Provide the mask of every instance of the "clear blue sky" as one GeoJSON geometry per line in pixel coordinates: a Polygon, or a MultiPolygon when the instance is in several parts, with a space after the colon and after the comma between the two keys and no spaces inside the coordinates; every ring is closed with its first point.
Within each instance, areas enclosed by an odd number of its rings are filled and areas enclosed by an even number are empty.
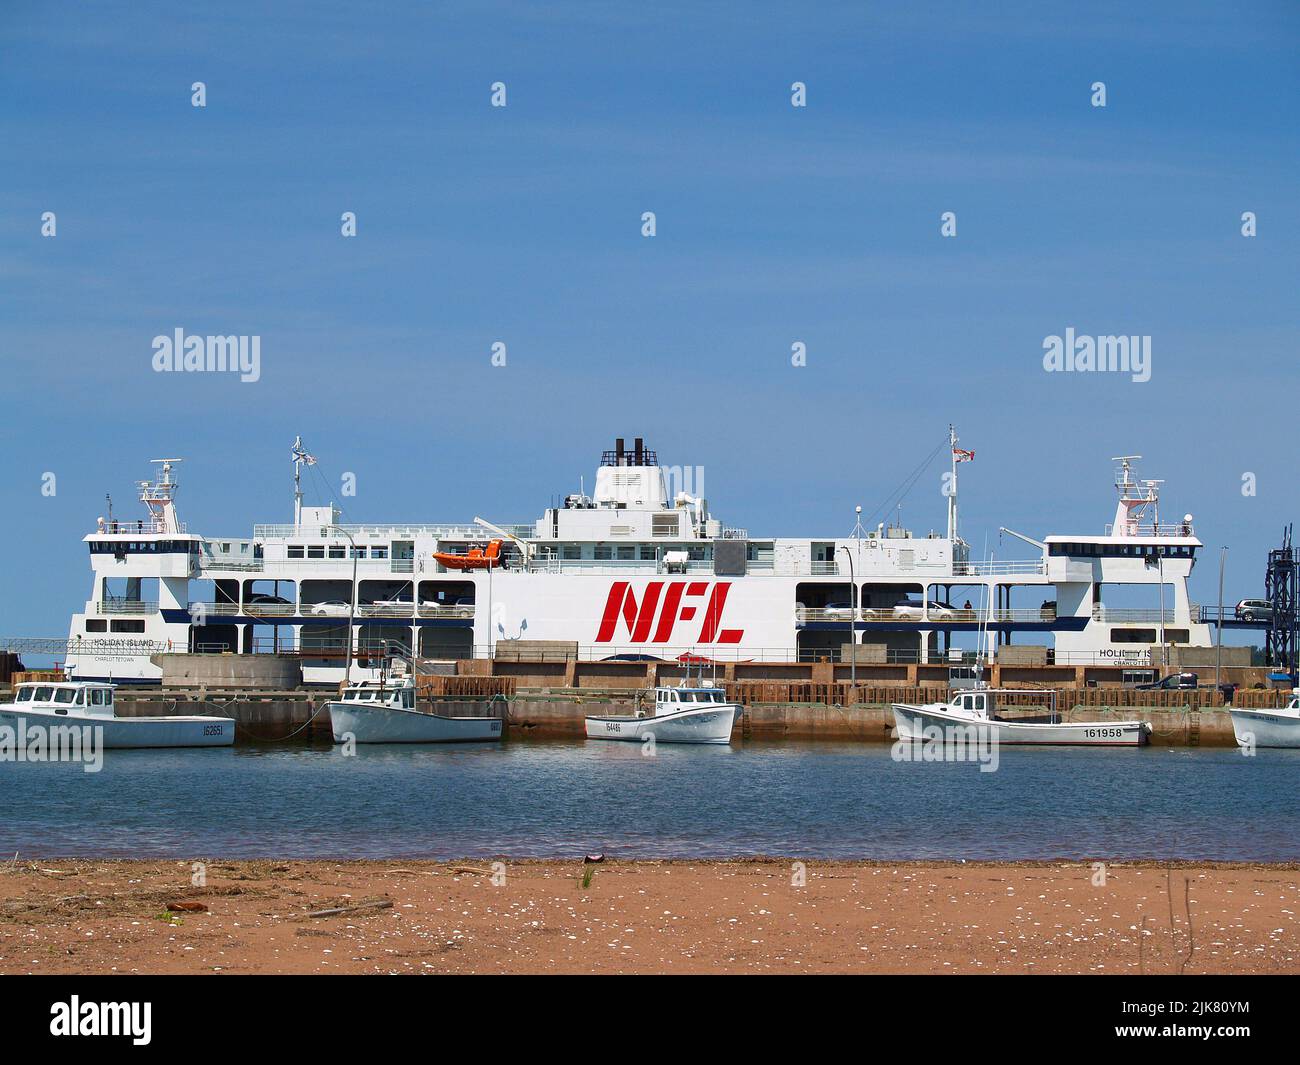
{"type": "MultiPolygon", "coordinates": [[[[181,515],[206,535],[237,535],[291,514],[289,443],[300,432],[328,478],[357,474],[352,520],[534,519],[555,494],[574,490],[615,436],[645,436],[666,463],[702,465],[715,515],[758,534],[847,535],[855,503],[871,512],[955,422],[977,462],[963,467],[963,529],[978,551],[995,548],[999,524],[1030,532],[1100,532],[1113,509],[1109,456],[1140,452],[1145,475],[1166,478],[1167,515],[1192,511],[1207,546],[1229,545],[1228,598],[1260,594],[1266,550],[1297,512],[1296,449],[1300,4],[722,4],[438,3],[403,6],[342,3],[77,5],[9,0],[0,9],[0,444],[0,635],[61,635],[90,588],[84,536],[111,491],[121,517],[137,513],[131,485],[157,456],[183,455],[181,515]],[[152,371],[152,337],[175,331],[262,337],[259,382],[152,371]],[[1044,373],[1042,339],[1065,331],[1151,335],[1153,378],[1044,373]],[[340,236],[341,212],[357,212],[359,236],[340,236]],[[790,107],[791,82],[807,83],[808,107],[790,107]],[[957,212],[958,236],[940,237],[941,212],[957,212]],[[1242,211],[1257,212],[1259,236],[1240,236],[1242,211]],[[641,237],[641,212],[657,212],[658,236],[641,237]],[[58,237],[40,236],[43,211],[57,213],[58,237]],[[489,106],[494,81],[507,83],[507,108],[489,106]],[[507,343],[508,366],[489,365],[492,342],[507,343]],[[207,108],[191,107],[192,82],[207,83],[207,108]],[[1106,82],[1107,107],[1090,106],[1092,82],[1106,82]],[[794,341],[807,343],[808,366],[789,365],[794,341]],[[43,473],[57,474],[57,495],[41,495],[43,473]],[[1257,496],[1241,495],[1245,472],[1257,475],[1257,496]]],[[[903,519],[923,532],[945,521],[937,468],[908,498],[903,519]]],[[[1214,550],[1195,575],[1195,598],[1214,601],[1214,550]]]]}

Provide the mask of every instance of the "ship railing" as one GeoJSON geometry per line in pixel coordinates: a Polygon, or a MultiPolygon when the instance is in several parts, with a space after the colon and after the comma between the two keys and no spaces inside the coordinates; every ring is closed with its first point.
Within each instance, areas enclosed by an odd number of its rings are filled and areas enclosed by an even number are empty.
{"type": "MultiPolygon", "coordinates": [[[[304,602],[299,607],[292,604],[241,604],[226,602],[195,602],[187,608],[194,616],[239,616],[328,617],[345,621],[349,615],[349,607],[304,602]]],[[[353,613],[356,618],[409,618],[413,616],[413,604],[409,603],[358,603],[353,613]]],[[[466,619],[475,617],[475,607],[471,605],[443,605],[430,602],[420,604],[418,613],[421,618],[455,618],[466,619]]]]}
{"type": "Polygon", "coordinates": [[[731,527],[723,527],[721,531],[721,539],[728,540],[749,540],[747,528],[731,527]]]}
{"type": "Polygon", "coordinates": [[[636,572],[671,575],[675,573],[713,573],[713,564],[712,560],[689,560],[684,567],[678,565],[671,567],[657,559],[574,559],[536,558],[528,564],[528,571],[538,573],[556,573],[577,572],[597,574],[621,574],[636,572]]]}
{"type": "MultiPolygon", "coordinates": [[[[242,570],[264,572],[268,565],[275,569],[309,568],[318,570],[332,566],[349,575],[354,561],[349,557],[324,557],[326,558],[258,559],[241,562],[227,563],[219,559],[202,559],[201,568],[207,570],[242,570]]],[[[386,572],[413,572],[415,559],[371,558],[357,558],[356,564],[359,571],[372,575],[375,571],[386,572]]]]}
{"type": "Polygon", "coordinates": [[[192,617],[199,618],[206,616],[233,616],[238,615],[242,612],[239,604],[228,602],[191,602],[187,608],[192,617]]]}
{"type": "Polygon", "coordinates": [[[1235,605],[1231,606],[1226,605],[1221,608],[1217,606],[1209,606],[1192,604],[1191,613],[1193,621],[1210,624],[1240,620],[1237,614],[1235,605]]]}
{"type": "MultiPolygon", "coordinates": [[[[297,525],[289,524],[259,524],[254,526],[254,539],[347,539],[346,533],[358,537],[411,539],[416,538],[434,538],[440,540],[464,540],[481,541],[496,538],[500,535],[475,524],[449,523],[409,524],[379,524],[371,523],[326,525],[308,524],[297,525]]],[[[536,530],[532,523],[499,526],[508,533],[526,539],[535,536],[536,530]]]]}
{"type": "Polygon", "coordinates": [[[414,613],[414,604],[410,602],[366,603],[358,604],[356,611],[356,617],[372,618],[376,617],[389,618],[411,618],[414,613]]]}
{"type": "Polygon", "coordinates": [[[1126,523],[1120,524],[1108,523],[1105,527],[1105,536],[1130,537],[1191,537],[1195,535],[1194,528],[1190,522],[1173,522],[1171,523],[1126,523]]]}
{"type": "MultiPolygon", "coordinates": [[[[1140,623],[1173,624],[1180,621],[1185,624],[1189,620],[1178,618],[1175,610],[1171,607],[1164,610],[1137,608],[1111,608],[1103,606],[1093,606],[1092,615],[1093,620],[1111,623],[1140,623]]],[[[1194,610],[1192,618],[1197,616],[1194,610]]]]}
{"type": "Polygon", "coordinates": [[[211,571],[261,572],[264,567],[264,559],[250,559],[240,560],[223,558],[219,556],[212,556],[200,555],[199,566],[200,572],[211,571]]]}
{"type": "MultiPolygon", "coordinates": [[[[524,660],[531,662],[599,661],[649,665],[654,663],[702,665],[707,671],[708,665],[829,662],[846,667],[850,660],[847,646],[837,644],[832,647],[798,647],[742,648],[722,646],[661,647],[652,645],[580,645],[576,648],[540,648],[528,651],[524,660]]],[[[935,667],[968,666],[978,662],[989,664],[988,657],[971,650],[933,651],[923,656],[918,648],[889,649],[860,645],[856,662],[859,669],[880,665],[898,666],[917,665],[935,667]]],[[[1149,651],[1121,652],[1058,652],[1047,649],[1045,666],[1106,666],[1137,669],[1152,668],[1152,657],[1149,651]]],[[[471,651],[475,658],[492,658],[499,648],[475,644],[471,651]]],[[[1018,667],[1025,665],[1021,659],[1007,664],[1018,667]]],[[[1019,645],[1009,645],[1008,651],[1019,651],[1019,645]]]]}
{"type": "MultiPolygon", "coordinates": [[[[926,617],[922,619],[920,607],[906,606],[900,608],[858,608],[856,618],[859,623],[885,623],[898,624],[917,623],[940,624],[947,623],[962,624],[1003,623],[1056,621],[1057,611],[1051,607],[983,610],[972,608],[953,608],[931,609],[926,617]]],[[[839,623],[847,626],[855,611],[848,607],[824,608],[796,607],[796,618],[799,623],[839,623]]]]}
{"type": "Polygon", "coordinates": [[[418,611],[419,617],[437,618],[471,619],[475,617],[475,608],[474,604],[456,605],[445,605],[430,603],[421,603],[418,611]]]}
{"type": "Polygon", "coordinates": [[[952,562],[952,573],[957,576],[988,576],[1026,574],[1043,574],[1045,570],[1045,561],[1035,560],[982,561],[978,560],[956,561],[952,562]]]}
{"type": "Polygon", "coordinates": [[[295,616],[298,612],[296,605],[291,603],[276,603],[262,602],[250,603],[246,602],[243,607],[243,612],[250,616],[295,616]]]}
{"type": "Polygon", "coordinates": [[[96,613],[107,615],[115,614],[138,615],[144,615],[158,613],[159,603],[155,601],[144,601],[118,597],[109,597],[95,604],[96,613]]]}
{"type": "Polygon", "coordinates": [[[259,603],[206,602],[192,602],[185,609],[193,616],[296,616],[298,608],[293,604],[259,603]]]}
{"type": "Polygon", "coordinates": [[[152,519],[141,519],[126,521],[105,521],[101,527],[98,523],[94,533],[112,535],[128,535],[161,534],[175,532],[188,532],[187,524],[178,522],[175,529],[169,529],[163,521],[152,519]]]}

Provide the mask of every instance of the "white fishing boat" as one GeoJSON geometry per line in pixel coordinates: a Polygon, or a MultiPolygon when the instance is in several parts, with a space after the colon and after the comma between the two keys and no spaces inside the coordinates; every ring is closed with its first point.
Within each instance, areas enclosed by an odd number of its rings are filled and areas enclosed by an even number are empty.
{"type": "Polygon", "coordinates": [[[972,739],[1007,745],[1140,746],[1147,741],[1151,726],[1141,721],[1067,723],[1058,721],[1055,706],[1055,693],[1036,690],[996,689],[979,686],[955,693],[950,701],[916,705],[895,703],[893,709],[899,739],[913,741],[972,739]],[[999,695],[1049,697],[1048,721],[1008,720],[996,716],[995,697],[999,695]]]}
{"type": "Polygon", "coordinates": [[[1263,709],[1229,708],[1235,736],[1239,745],[1245,747],[1288,748],[1300,748],[1300,693],[1293,694],[1285,707],[1273,709],[1263,709]]]}
{"type": "Polygon", "coordinates": [[[116,716],[113,685],[103,683],[79,682],[33,682],[18,685],[13,702],[0,705],[0,729],[11,729],[28,744],[41,732],[46,743],[52,744],[69,729],[84,728],[102,729],[102,747],[115,749],[230,746],[235,740],[235,722],[232,718],[196,715],[180,716],[116,716]]]}
{"type": "Polygon", "coordinates": [[[364,680],[346,687],[339,700],[328,703],[334,741],[341,744],[350,738],[359,743],[436,743],[496,741],[502,738],[502,720],[494,716],[446,716],[422,710],[417,705],[415,680],[409,676],[390,680],[364,680]]]}
{"type": "Polygon", "coordinates": [[[652,735],[656,742],[727,744],[730,740],[733,728],[744,710],[740,704],[728,702],[723,689],[707,685],[674,687],[660,686],[654,689],[653,711],[639,711],[636,715],[588,716],[585,723],[587,738],[632,741],[641,741],[652,735]]]}

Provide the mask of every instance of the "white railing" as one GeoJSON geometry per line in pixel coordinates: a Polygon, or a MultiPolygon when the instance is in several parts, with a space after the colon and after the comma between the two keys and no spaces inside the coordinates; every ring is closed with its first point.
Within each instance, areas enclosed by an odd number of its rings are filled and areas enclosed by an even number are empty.
{"type": "MultiPolygon", "coordinates": [[[[981,624],[985,622],[986,612],[978,609],[946,608],[931,611],[926,619],[921,617],[919,607],[904,607],[901,611],[896,608],[863,608],[858,611],[857,620],[861,623],[909,623],[924,622],[932,624],[952,623],[959,624],[981,624]]],[[[1053,621],[1057,618],[1056,610],[1049,608],[1027,608],[1023,609],[997,609],[987,612],[988,621],[995,624],[1002,623],[1053,621]]],[[[796,607],[796,620],[802,623],[814,622],[837,623],[847,626],[853,612],[851,608],[818,608],[796,607]]]]}
{"type": "Polygon", "coordinates": [[[671,575],[675,573],[713,573],[713,563],[708,560],[695,560],[686,562],[684,571],[679,566],[671,570],[657,559],[566,559],[545,558],[535,559],[528,564],[528,572],[553,573],[577,572],[599,574],[614,574],[645,573],[671,575]]]}
{"type": "Polygon", "coordinates": [[[411,603],[368,603],[357,605],[356,612],[357,617],[409,618],[413,616],[415,606],[411,603]]]}
{"type": "Polygon", "coordinates": [[[419,616],[430,618],[445,618],[472,619],[475,615],[475,605],[442,606],[438,605],[422,604],[419,608],[419,616]]]}
{"type": "MultiPolygon", "coordinates": [[[[321,569],[333,566],[347,573],[351,572],[353,562],[352,558],[327,557],[317,558],[265,559],[226,562],[218,558],[202,559],[200,566],[202,570],[221,571],[265,572],[268,566],[274,569],[293,569],[300,568],[321,569]]],[[[415,559],[373,558],[358,558],[355,563],[359,572],[369,574],[376,572],[408,573],[415,572],[415,559]]],[[[435,565],[431,558],[428,562],[428,569],[431,573],[435,565]]],[[[424,560],[419,560],[423,572],[424,560]]]]}
{"type": "Polygon", "coordinates": [[[1005,561],[958,561],[953,563],[952,569],[953,575],[982,576],[1013,575],[1018,574],[1044,574],[1046,564],[1041,560],[1005,561]]]}
{"type": "Polygon", "coordinates": [[[1116,526],[1112,523],[1105,526],[1105,535],[1125,538],[1180,537],[1190,537],[1195,535],[1193,525],[1187,522],[1175,522],[1171,523],[1139,523],[1116,526]]]}
{"type": "MultiPolygon", "coordinates": [[[[262,616],[318,618],[323,617],[344,620],[349,616],[349,608],[345,605],[340,606],[304,603],[299,607],[289,604],[238,604],[225,602],[213,603],[191,603],[187,609],[194,615],[228,616],[262,616]]],[[[359,603],[355,609],[355,618],[411,618],[415,612],[412,603],[359,603]]],[[[419,606],[419,617],[471,619],[475,616],[475,607],[471,605],[437,605],[430,603],[419,606]]]]}
{"type": "MultiPolygon", "coordinates": [[[[316,538],[347,540],[345,533],[356,537],[365,536],[383,538],[412,539],[417,537],[434,538],[441,540],[487,540],[498,538],[497,534],[475,524],[441,523],[425,524],[355,524],[321,525],[303,523],[300,527],[290,524],[260,524],[254,526],[254,539],[316,538]]],[[[536,529],[531,523],[499,526],[507,533],[527,539],[535,535],[536,529]]]]}
{"type": "MultiPolygon", "coordinates": [[[[1092,620],[1111,623],[1140,622],[1173,625],[1178,619],[1173,608],[1167,608],[1163,612],[1159,609],[1111,608],[1099,605],[1092,609],[1092,620]]],[[[1187,624],[1187,619],[1180,623],[1187,624]]]]}
{"type": "Polygon", "coordinates": [[[111,535],[130,535],[180,533],[186,532],[188,527],[185,523],[178,523],[175,529],[169,529],[162,521],[151,519],[128,521],[105,521],[102,526],[97,524],[95,533],[111,535]]]}

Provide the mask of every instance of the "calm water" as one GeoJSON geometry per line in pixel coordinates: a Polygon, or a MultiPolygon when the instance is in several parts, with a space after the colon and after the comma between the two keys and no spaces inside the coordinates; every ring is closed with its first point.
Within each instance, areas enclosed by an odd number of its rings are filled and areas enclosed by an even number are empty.
{"type": "Polygon", "coordinates": [[[898,764],[885,745],[757,743],[715,748],[659,746],[657,758],[644,758],[637,744],[513,741],[498,746],[361,748],[355,758],[323,745],[176,751],[108,751],[103,772],[86,775],[78,765],[0,765],[0,855],[163,857],[571,857],[598,850],[616,857],[717,857],[747,855],[864,858],[1152,858],[1300,860],[1300,751],[1264,751],[1249,759],[1232,750],[1003,750],[998,772],[981,774],[975,764],[898,764]]]}

